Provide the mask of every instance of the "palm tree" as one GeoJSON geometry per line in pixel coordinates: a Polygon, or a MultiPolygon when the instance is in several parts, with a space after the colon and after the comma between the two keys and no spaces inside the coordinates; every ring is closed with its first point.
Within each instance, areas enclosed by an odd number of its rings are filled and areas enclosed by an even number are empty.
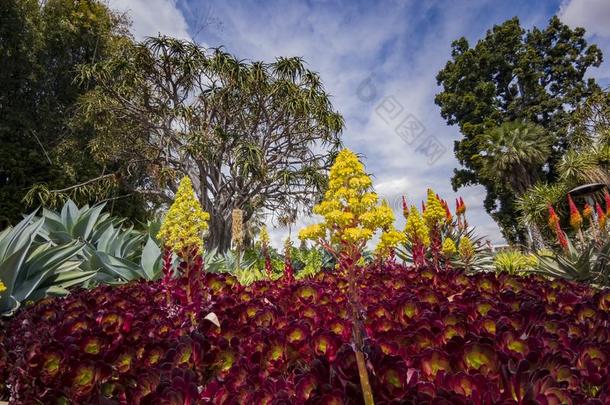
{"type": "MultiPolygon", "coordinates": [[[[481,166],[481,173],[488,178],[501,182],[518,197],[522,196],[525,192],[542,178],[544,167],[552,152],[553,138],[543,127],[532,123],[512,121],[493,128],[484,134],[481,139],[481,151],[476,158],[481,166]]],[[[543,243],[542,237],[535,223],[527,224],[534,247],[540,247],[543,243]]]]}
{"type": "Polygon", "coordinates": [[[482,136],[482,147],[479,156],[482,168],[482,172],[486,177],[505,179],[516,194],[520,196],[530,187],[536,183],[541,176],[543,166],[547,161],[552,151],[553,138],[542,127],[531,123],[521,122],[507,122],[493,128],[482,136]]]}

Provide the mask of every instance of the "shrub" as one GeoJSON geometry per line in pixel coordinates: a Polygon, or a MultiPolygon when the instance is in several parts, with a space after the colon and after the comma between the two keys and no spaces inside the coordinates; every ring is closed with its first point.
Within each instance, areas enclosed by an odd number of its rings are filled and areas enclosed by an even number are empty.
{"type": "MultiPolygon", "coordinates": [[[[360,403],[362,398],[351,336],[347,279],[338,272],[320,272],[315,279],[290,282],[259,281],[247,286],[238,285],[234,277],[221,274],[205,274],[201,280],[208,299],[205,306],[174,314],[165,304],[160,282],[139,282],[117,287],[102,286],[87,292],[76,292],[65,298],[47,299],[22,312],[0,327],[0,381],[8,381],[0,396],[15,403],[125,403],[129,404],[242,403],[360,403]],[[217,315],[220,327],[203,319],[210,311],[217,315]]],[[[435,271],[432,267],[418,270],[394,264],[374,264],[357,273],[357,284],[362,286],[361,300],[367,337],[363,348],[372,372],[369,379],[377,403],[396,401],[421,404],[558,403],[598,404],[610,402],[610,330],[610,290],[597,291],[566,281],[550,281],[536,276],[518,277],[506,274],[480,273],[470,276],[458,270],[435,271]]]]}

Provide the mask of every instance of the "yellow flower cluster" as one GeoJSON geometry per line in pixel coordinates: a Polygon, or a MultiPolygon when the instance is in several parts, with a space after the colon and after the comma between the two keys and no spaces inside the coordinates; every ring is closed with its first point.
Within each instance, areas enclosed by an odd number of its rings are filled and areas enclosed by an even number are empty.
{"type": "Polygon", "coordinates": [[[415,206],[411,206],[407,220],[405,229],[406,235],[408,239],[412,244],[417,242],[422,243],[426,247],[430,245],[429,229],[424,220],[415,206]]]}
{"type": "Polygon", "coordinates": [[[180,183],[175,200],[168,212],[162,224],[157,237],[164,241],[165,246],[177,253],[188,251],[194,248],[202,249],[202,235],[208,226],[207,222],[210,217],[208,213],[203,211],[194,193],[191,182],[188,176],[185,176],[180,183]]]}
{"type": "Polygon", "coordinates": [[[432,189],[427,189],[427,200],[425,210],[423,214],[424,219],[427,225],[432,228],[433,227],[444,222],[446,218],[446,212],[445,208],[441,202],[432,189]]]}
{"type": "Polygon", "coordinates": [[[270,238],[268,233],[267,228],[265,225],[263,225],[260,230],[259,235],[259,240],[261,244],[261,246],[269,246],[270,242],[270,238]]]}
{"type": "Polygon", "coordinates": [[[392,250],[400,243],[406,242],[406,236],[404,233],[397,230],[392,226],[381,234],[380,240],[376,247],[375,252],[377,256],[383,258],[387,258],[392,250]]]}
{"type": "Polygon", "coordinates": [[[345,148],[338,155],[330,171],[328,189],[322,202],[314,207],[313,212],[323,217],[325,222],[318,224],[310,225],[299,232],[299,238],[317,240],[329,237],[331,243],[335,244],[344,241],[356,244],[362,244],[370,240],[378,229],[387,229],[394,221],[393,211],[386,203],[379,205],[377,194],[371,191],[372,181],[366,173],[363,165],[355,154],[345,148]]]}
{"type": "Polygon", "coordinates": [[[6,291],[7,289],[7,288],[4,283],[0,280],[0,293],[6,291]]]}
{"type": "Polygon", "coordinates": [[[460,239],[459,243],[458,250],[460,257],[463,261],[469,261],[474,256],[475,252],[474,247],[471,240],[466,236],[462,236],[460,239]]]}
{"type": "Polygon", "coordinates": [[[456,245],[454,241],[450,238],[446,238],[443,242],[442,244],[441,251],[444,256],[449,257],[453,256],[457,251],[456,245]]]}

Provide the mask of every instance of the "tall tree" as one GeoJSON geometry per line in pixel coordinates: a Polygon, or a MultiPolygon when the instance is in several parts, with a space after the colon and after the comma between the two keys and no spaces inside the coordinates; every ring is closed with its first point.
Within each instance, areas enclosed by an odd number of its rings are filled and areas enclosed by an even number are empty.
{"type": "Polygon", "coordinates": [[[339,135],[343,127],[343,119],[333,108],[317,73],[307,70],[301,58],[279,58],[273,63],[240,61],[221,49],[205,49],[194,43],[160,36],[133,46],[125,46],[112,58],[82,69],[81,80],[96,82],[96,87],[81,100],[81,113],[96,129],[95,150],[109,162],[122,161],[129,167],[146,167],[148,181],[133,188],[139,192],[157,197],[162,201],[171,199],[179,172],[190,176],[204,209],[211,215],[208,247],[225,251],[230,245],[231,213],[234,208],[243,210],[246,223],[257,211],[266,210],[279,215],[294,208],[310,208],[325,186],[325,174],[340,143],[339,135]]]}
{"type": "MultiPolygon", "coordinates": [[[[5,225],[19,220],[24,209],[24,198],[33,186],[39,185],[49,189],[65,190],[65,197],[71,186],[104,169],[93,159],[87,144],[92,135],[91,127],[70,125],[75,103],[81,95],[89,89],[92,83],[76,83],[75,78],[79,65],[103,60],[119,40],[128,40],[125,21],[111,12],[101,1],[93,0],[6,0],[0,2],[0,58],[2,65],[0,72],[0,222],[5,225]]],[[[143,216],[143,203],[121,200],[116,203],[121,215],[143,216]]],[[[91,188],[69,195],[82,203],[96,201],[95,188],[91,188]]],[[[107,183],[117,192],[121,186],[113,179],[107,183]]],[[[40,202],[36,197],[29,201],[35,205],[40,202]]]]}
{"type": "Polygon", "coordinates": [[[508,121],[527,121],[540,125],[556,138],[551,154],[545,164],[538,166],[536,176],[550,179],[556,177],[556,165],[570,143],[568,128],[572,112],[598,87],[593,79],[585,79],[585,74],[590,67],[600,65],[603,53],[594,45],[588,46],[584,38],[585,32],[582,28],[571,29],[556,17],[552,17],[547,28],[524,31],[516,17],[490,29],[485,38],[477,42],[473,49],[463,37],[452,43],[452,58],[437,75],[438,84],[442,86],[442,90],[434,100],[441,108],[441,115],[451,125],[458,125],[463,137],[455,143],[455,154],[463,168],[456,169],[452,182],[454,189],[469,185],[480,184],[486,187],[485,208],[500,225],[504,235],[510,241],[524,241],[524,233],[518,224],[514,193],[501,176],[485,176],[480,162],[476,158],[483,147],[482,138],[487,131],[508,121]]]}

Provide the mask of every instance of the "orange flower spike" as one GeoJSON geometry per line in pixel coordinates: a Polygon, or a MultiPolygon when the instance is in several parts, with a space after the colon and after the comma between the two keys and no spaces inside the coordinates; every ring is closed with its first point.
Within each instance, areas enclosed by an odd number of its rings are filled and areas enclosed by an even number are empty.
{"type": "Polygon", "coordinates": [[[462,215],[465,214],[466,208],[464,201],[462,197],[459,197],[459,199],[456,199],[456,212],[458,215],[462,215]]]}
{"type": "Polygon", "coordinates": [[[584,219],[588,220],[592,218],[593,210],[593,208],[587,203],[586,203],[583,210],[582,215],[584,219]]]}
{"type": "Polygon", "coordinates": [[[606,226],[606,223],[607,219],[605,214],[602,209],[600,204],[596,202],[596,210],[599,228],[602,230],[604,230],[606,226]]]}
{"type": "Polygon", "coordinates": [[[550,229],[554,231],[555,231],[559,224],[559,218],[554,209],[552,205],[549,204],[548,207],[549,213],[548,224],[550,229]]]}
{"type": "Polygon", "coordinates": [[[453,219],[452,214],[451,212],[448,204],[447,201],[443,200],[441,200],[443,206],[444,206],[446,214],[446,219],[447,223],[451,223],[453,219]]]}
{"type": "Polygon", "coordinates": [[[578,230],[581,228],[583,220],[581,215],[573,201],[570,195],[568,193],[568,200],[570,212],[570,224],[574,230],[578,230]]]}

